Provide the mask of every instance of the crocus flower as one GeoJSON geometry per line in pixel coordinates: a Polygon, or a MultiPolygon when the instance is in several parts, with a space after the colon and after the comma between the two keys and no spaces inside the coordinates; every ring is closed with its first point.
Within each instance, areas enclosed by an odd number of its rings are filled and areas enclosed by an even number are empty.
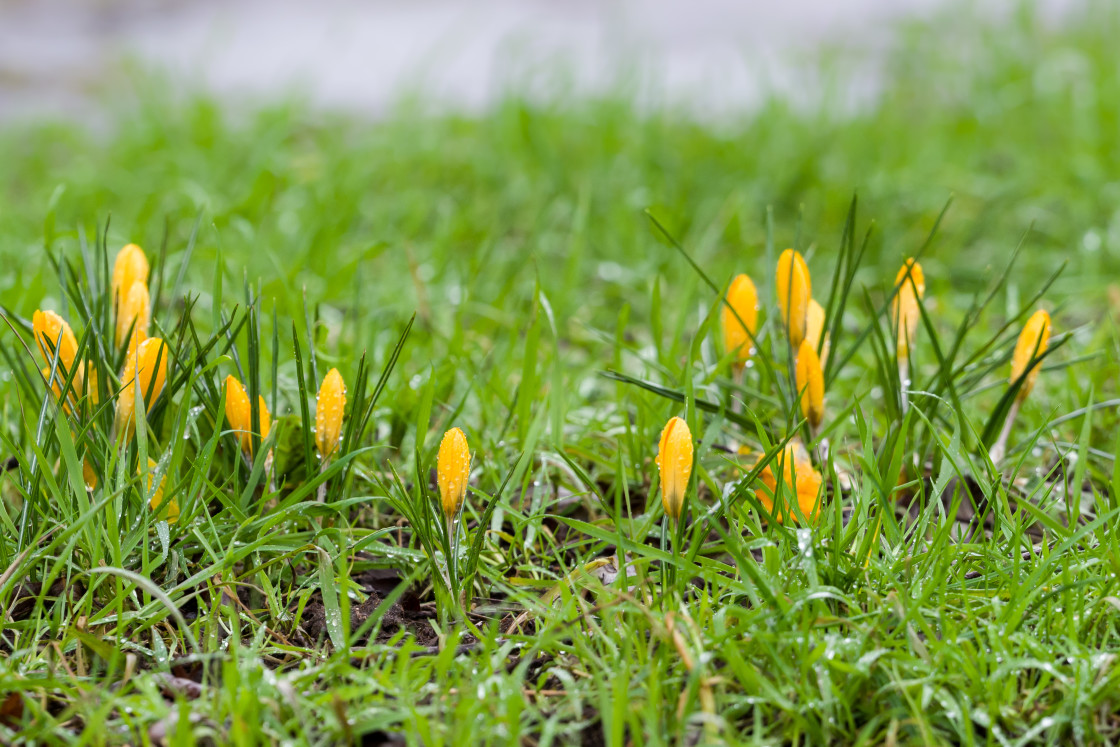
{"type": "Polygon", "coordinates": [[[798,352],[796,366],[796,382],[802,413],[814,429],[818,427],[823,420],[824,410],[824,379],[820,360],[815,349],[809,339],[804,339],[801,344],[798,352]]]}
{"type": "Polygon", "coordinates": [[[758,300],[756,287],[750,277],[745,274],[739,274],[733,280],[728,290],[726,298],[727,303],[721,306],[721,324],[725,349],[727,353],[735,352],[737,356],[737,363],[741,366],[748,360],[754,351],[753,338],[757,330],[758,300]]]}
{"type": "Polygon", "coordinates": [[[437,456],[437,477],[442,509],[448,520],[452,520],[459,512],[465,500],[470,472],[471,455],[466,437],[462,430],[456,427],[447,431],[442,439],[437,456]]]}
{"type": "MultiPolygon", "coordinates": [[[[157,462],[149,457],[147,461],[148,466],[147,487],[150,495],[149,500],[150,507],[156,514],[159,519],[165,520],[170,524],[177,523],[180,512],[177,500],[173,497],[165,498],[164,493],[168,475],[163,475],[158,486],[153,490],[153,485],[157,462]]],[[[142,474],[139,466],[136,474],[142,474]]]]}
{"type": "Polygon", "coordinates": [[[346,388],[342,377],[337,369],[332,368],[325,376],[318,393],[316,415],[316,444],[324,462],[330,458],[339,447],[341,439],[341,430],[346,401],[346,388]]]}
{"type": "Polygon", "coordinates": [[[123,387],[118,397],[116,412],[117,424],[131,433],[138,385],[140,394],[144,399],[146,411],[157,400],[165,385],[167,374],[169,351],[164,341],[158,338],[149,338],[139,345],[134,355],[127,359],[121,382],[123,387]]]}
{"type": "Polygon", "coordinates": [[[59,361],[66,372],[72,371],[77,354],[77,343],[73,332],[68,323],[54,311],[46,311],[38,310],[33,313],[33,330],[35,338],[48,365],[54,360],[56,349],[59,361]]]}
{"type": "Polygon", "coordinates": [[[900,360],[908,360],[910,345],[916,337],[921,316],[919,302],[924,296],[925,289],[924,274],[921,266],[911,257],[904,264],[896,276],[895,283],[898,288],[891,307],[891,315],[896,333],[898,356],[900,360]]]}
{"type": "MultiPolygon", "coordinates": [[[[791,442],[785,446],[783,454],[776,455],[759,474],[759,478],[766,487],[756,489],[755,493],[756,497],[768,513],[774,514],[774,502],[772,496],[776,496],[778,487],[774,472],[780,466],[786,491],[783,497],[783,511],[772,517],[779,523],[784,523],[787,518],[798,519],[789,504],[791,492],[795,490],[797,503],[801,513],[808,519],[814,522],[819,511],[819,503],[818,498],[822,483],[821,474],[812,466],[808,453],[799,442],[791,442]]],[[[761,455],[755,465],[762,460],[761,455]]]]}
{"type": "Polygon", "coordinates": [[[809,303],[811,298],[811,280],[808,268],[801,254],[791,249],[786,249],[780,256],[777,269],[777,294],[782,320],[793,348],[797,349],[806,336],[809,303]]]}
{"type": "Polygon", "coordinates": [[[1017,395],[1018,402],[1024,400],[1032,391],[1039,372],[1039,357],[1047,350],[1051,329],[1051,318],[1047,311],[1039,309],[1029,318],[1018,339],[1013,356],[1010,382],[1013,383],[1027,374],[1017,395]]]}
{"type": "Polygon", "coordinates": [[[675,521],[679,521],[693,465],[693,448],[692,437],[687,423],[679,417],[673,417],[667,422],[660,436],[657,464],[659,469],[663,504],[666,514],[675,521]]]}
{"type": "Polygon", "coordinates": [[[124,297],[136,282],[147,285],[149,274],[149,264],[144,252],[138,245],[128,244],[120,250],[115,260],[111,281],[111,288],[115,306],[120,306],[124,297]]]}
{"type": "Polygon", "coordinates": [[[150,320],[150,297],[146,282],[134,282],[124,295],[117,312],[115,341],[118,348],[124,344],[125,337],[132,331],[129,343],[129,352],[134,352],[139,343],[146,339],[150,320]]]}
{"type": "Polygon", "coordinates": [[[825,332],[826,313],[823,307],[814,299],[810,299],[807,312],[806,337],[814,351],[818,351],[822,364],[827,358],[830,344],[825,332]],[[825,338],[822,346],[822,336],[825,338]]]}
{"type": "MultiPolygon", "coordinates": [[[[244,387],[238,379],[231,375],[226,378],[226,395],[225,410],[227,418],[238,440],[241,449],[248,454],[252,454],[252,437],[253,431],[250,399],[244,387]]],[[[265,439],[270,431],[271,417],[263,396],[259,396],[258,407],[259,413],[260,439],[265,439]]]]}

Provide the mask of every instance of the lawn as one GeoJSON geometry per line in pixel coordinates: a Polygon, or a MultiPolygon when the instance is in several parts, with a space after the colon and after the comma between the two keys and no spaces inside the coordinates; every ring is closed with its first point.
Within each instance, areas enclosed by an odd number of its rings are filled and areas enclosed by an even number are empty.
{"type": "MultiPolygon", "coordinates": [[[[0,130],[0,286],[2,290],[0,457],[0,742],[103,744],[950,744],[1113,743],[1120,739],[1120,481],[1117,380],[1120,249],[1120,12],[1091,2],[1058,25],[1023,10],[1001,26],[960,14],[897,30],[878,98],[854,110],[829,93],[812,106],[775,95],[753,110],[711,122],[638,103],[624,86],[604,97],[508,98],[487,113],[453,116],[413,103],[374,123],[291,103],[239,108],[143,78],[102,106],[108,124],[9,124],[0,130]],[[747,365],[723,339],[751,307],[720,302],[737,273],[754,279],[760,312],[747,365]],[[777,282],[787,247],[801,254],[826,320],[819,337],[804,331],[799,281],[777,282]],[[138,244],[151,270],[139,274],[151,321],[112,287],[118,251],[138,244]],[[55,310],[74,330],[74,356],[55,326],[38,349],[35,311],[55,310]],[[817,376],[825,398],[802,410],[797,396],[817,376]],[[1053,318],[1048,335],[1026,321],[1040,308],[1053,318]]],[[[847,63],[829,58],[830,91],[845,88],[847,63]]]]}

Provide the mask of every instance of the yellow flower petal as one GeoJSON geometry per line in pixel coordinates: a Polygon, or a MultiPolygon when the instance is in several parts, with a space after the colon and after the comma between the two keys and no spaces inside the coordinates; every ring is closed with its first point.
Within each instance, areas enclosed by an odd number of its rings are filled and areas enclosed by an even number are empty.
{"type": "Polygon", "coordinates": [[[1018,339],[1013,356],[1010,382],[1013,383],[1026,373],[1026,376],[1016,398],[1021,401],[1029,395],[1033,388],[1039,372],[1038,358],[1047,350],[1051,329],[1051,318],[1047,311],[1039,309],[1029,318],[1018,339]]]}
{"type": "Polygon", "coordinates": [[[465,434],[458,428],[452,428],[446,432],[441,442],[437,457],[437,479],[441,501],[441,506],[446,516],[452,518],[457,515],[464,502],[469,479],[471,456],[465,434]]]}
{"type": "Polygon", "coordinates": [[[721,306],[721,323],[725,352],[736,352],[738,362],[742,364],[748,360],[754,351],[753,338],[757,330],[758,304],[757,290],[751,278],[745,274],[739,274],[733,280],[727,292],[727,303],[721,306]]]}
{"type": "MultiPolygon", "coordinates": [[[[759,478],[767,489],[759,488],[755,491],[756,497],[767,512],[773,514],[774,510],[774,502],[772,497],[777,495],[778,485],[772,468],[782,470],[784,477],[783,481],[786,492],[782,499],[783,509],[779,514],[772,517],[779,523],[783,523],[788,519],[798,522],[797,515],[789,505],[789,493],[796,488],[796,497],[800,511],[809,521],[815,521],[819,512],[820,506],[818,498],[823,483],[820,473],[815,470],[804,447],[799,442],[791,442],[784,448],[784,454],[779,454],[760,472],[759,478]]],[[[755,464],[761,462],[764,455],[760,455],[755,464]]]]}
{"type": "Polygon", "coordinates": [[[33,313],[33,333],[48,366],[53,361],[56,345],[59,360],[65,373],[72,371],[77,353],[77,343],[73,332],[67,322],[54,311],[46,311],[38,310],[33,313]]]}
{"type": "Polygon", "coordinates": [[[134,350],[147,336],[150,320],[150,297],[146,283],[136,281],[127,291],[118,308],[115,339],[118,348],[122,346],[126,335],[132,330],[132,337],[137,339],[130,343],[130,349],[134,350]]]}
{"type": "Polygon", "coordinates": [[[346,401],[346,390],[344,381],[337,369],[332,368],[323,379],[317,398],[316,421],[316,444],[323,460],[330,458],[340,446],[341,430],[346,401]]]}
{"type": "Polygon", "coordinates": [[[657,463],[660,475],[663,504],[666,514],[674,520],[679,520],[688,486],[693,463],[693,446],[691,434],[687,423],[679,417],[673,417],[667,422],[660,436],[657,463]]]}
{"type": "Polygon", "coordinates": [[[134,355],[128,358],[121,379],[122,389],[118,397],[116,412],[118,427],[126,429],[126,433],[131,434],[138,386],[140,395],[144,398],[146,413],[158,398],[164,388],[167,375],[169,351],[164,341],[159,338],[149,338],[139,345],[134,355]]]}
{"type": "Polygon", "coordinates": [[[814,351],[820,351],[819,355],[822,365],[827,359],[830,345],[824,330],[826,320],[825,309],[814,299],[810,299],[807,314],[807,321],[806,338],[810,343],[814,351]],[[823,346],[821,344],[822,334],[825,338],[823,346]]]}
{"type": "Polygon", "coordinates": [[[924,273],[920,264],[910,257],[904,264],[896,276],[895,285],[899,287],[892,302],[891,315],[896,334],[898,355],[900,359],[908,359],[910,347],[917,333],[921,315],[918,301],[924,297],[925,289],[924,273]]]}
{"type": "Polygon", "coordinates": [[[777,294],[783,324],[786,328],[792,347],[797,349],[806,336],[809,304],[811,297],[811,280],[808,268],[801,254],[791,249],[787,249],[779,257],[777,272],[777,294]]]}
{"type": "Polygon", "coordinates": [[[796,382],[802,412],[813,428],[818,427],[823,420],[824,412],[824,379],[820,360],[811,342],[807,339],[802,342],[797,355],[796,372],[796,382]]]}
{"type": "MultiPolygon", "coordinates": [[[[231,375],[226,378],[226,397],[225,412],[232,429],[235,433],[241,449],[251,455],[252,451],[252,415],[249,397],[240,381],[231,375]]],[[[259,395],[258,400],[260,435],[262,440],[268,436],[271,424],[271,417],[263,397],[259,395]]]]}
{"type": "MultiPolygon", "coordinates": [[[[157,515],[159,519],[165,520],[171,525],[178,521],[180,514],[178,502],[174,497],[170,497],[165,500],[164,494],[168,475],[164,474],[158,486],[153,492],[153,485],[157,462],[149,457],[147,461],[148,466],[147,487],[149,494],[149,501],[150,507],[157,515]]],[[[138,465],[137,474],[141,476],[142,472],[138,465]]]]}
{"type": "Polygon", "coordinates": [[[143,250],[135,244],[128,244],[120,250],[115,260],[111,281],[111,289],[114,305],[119,306],[122,300],[122,294],[127,293],[134,283],[138,282],[147,285],[149,274],[149,263],[143,250]]]}

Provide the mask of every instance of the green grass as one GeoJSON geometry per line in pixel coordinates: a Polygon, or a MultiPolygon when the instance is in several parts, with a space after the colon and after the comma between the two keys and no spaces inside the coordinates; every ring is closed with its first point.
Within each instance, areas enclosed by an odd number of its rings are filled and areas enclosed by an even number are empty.
{"type": "Polygon", "coordinates": [[[410,106],[375,124],[309,111],[298,103],[239,113],[206,99],[170,100],[147,82],[105,133],[76,124],[11,126],[0,131],[0,251],[4,330],[2,456],[10,461],[0,489],[0,739],[41,743],[256,742],[563,743],[1096,743],[1120,740],[1117,339],[1110,285],[1120,269],[1120,73],[1113,50],[1120,17],[1102,2],[1057,28],[1022,11],[1004,28],[957,18],[901,31],[879,98],[864,110],[795,106],[778,97],[733,120],[701,124],[676,111],[643,111],[624,95],[533,104],[512,97],[481,116],[438,115],[410,106]],[[89,283],[129,240],[147,248],[160,292],[152,326],[175,344],[170,386],[137,439],[119,451],[110,438],[112,411],[68,419],[44,401],[27,322],[36,308],[57,308],[99,362],[107,387],[120,361],[101,353],[111,303],[89,283]],[[734,445],[769,454],[799,427],[788,380],[789,354],[777,320],[773,263],[787,245],[805,252],[822,304],[835,281],[846,310],[833,335],[821,468],[830,492],[812,529],[766,524],[734,445]],[[425,491],[442,432],[462,426],[474,452],[468,536],[509,475],[484,534],[468,620],[441,621],[425,555],[392,501],[425,491]],[[322,502],[305,454],[302,396],[314,418],[314,389],[330,366],[344,373],[354,414],[372,402],[368,427],[350,435],[322,502]],[[1016,423],[1009,458],[997,467],[987,459],[991,428],[1001,425],[1011,352],[1024,317],[1040,304],[1055,315],[1055,348],[1016,423]],[[718,287],[747,271],[762,295],[761,359],[736,386],[719,342],[717,296],[644,211],[649,211],[718,287]],[[686,417],[697,442],[691,525],[676,553],[665,544],[654,456],[661,427],[672,414],[686,417]],[[928,286],[909,413],[900,409],[892,334],[882,312],[903,259],[920,253],[928,286]],[[231,373],[256,386],[283,424],[273,439],[281,485],[243,461],[222,414],[221,382],[231,373]],[[142,453],[155,456],[184,515],[171,527],[151,515],[135,468],[142,453]],[[90,452],[102,471],[97,491],[82,488],[80,456],[90,452]],[[372,395],[414,313],[415,320],[375,402],[372,395]],[[835,270],[863,250],[849,284],[835,270]],[[629,577],[600,562],[625,552],[629,577]],[[978,527],[956,520],[974,496],[978,527]]]}

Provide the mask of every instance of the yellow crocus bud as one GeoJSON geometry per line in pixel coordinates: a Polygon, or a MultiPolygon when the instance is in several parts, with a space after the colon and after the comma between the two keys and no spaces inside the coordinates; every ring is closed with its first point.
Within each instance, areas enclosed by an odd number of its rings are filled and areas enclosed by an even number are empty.
{"type": "Polygon", "coordinates": [[[146,286],[148,281],[149,273],[149,264],[144,252],[138,245],[128,244],[120,250],[115,260],[111,281],[111,288],[114,304],[121,304],[124,294],[127,294],[133,285],[138,282],[146,286]]]}
{"type": "Polygon", "coordinates": [[[132,337],[129,347],[132,352],[147,336],[150,319],[150,297],[146,283],[136,281],[126,292],[117,311],[116,333],[115,337],[117,348],[122,347],[126,335],[132,330],[132,337]]]}
{"type": "Polygon", "coordinates": [[[924,274],[921,266],[911,257],[904,264],[896,276],[895,283],[898,288],[892,303],[891,315],[896,333],[898,356],[900,360],[909,358],[909,348],[917,333],[921,315],[918,301],[924,297],[925,289],[924,274]]]}
{"type": "Polygon", "coordinates": [[[165,385],[167,375],[169,351],[164,341],[158,338],[150,338],[141,343],[138,347],[135,354],[127,359],[121,382],[123,387],[118,397],[116,412],[118,427],[123,427],[131,434],[138,385],[140,394],[144,397],[146,411],[157,400],[165,385]]]}
{"type": "Polygon", "coordinates": [[[827,360],[830,344],[826,336],[822,348],[821,341],[824,332],[826,317],[824,308],[814,299],[810,299],[807,314],[807,322],[806,337],[814,351],[820,350],[819,357],[822,363],[827,360]]]}
{"type": "Polygon", "coordinates": [[[95,470],[87,455],[83,460],[83,479],[85,486],[88,491],[92,491],[96,490],[98,483],[98,478],[95,470]]]}
{"type": "Polygon", "coordinates": [[[679,417],[673,417],[666,424],[660,436],[657,463],[660,475],[663,505],[667,515],[675,521],[679,521],[693,465],[693,448],[692,437],[687,423],[679,417]]]}
{"type": "MultiPolygon", "coordinates": [[[[822,483],[822,476],[812,465],[808,454],[801,442],[791,442],[785,446],[783,454],[776,455],[772,461],[759,473],[759,478],[767,489],[758,488],[755,492],[756,497],[768,513],[773,513],[774,509],[772,496],[776,495],[778,487],[773,468],[777,469],[779,461],[783,476],[783,481],[787,490],[796,489],[796,499],[801,513],[811,521],[815,521],[819,510],[818,498],[822,483]]],[[[790,499],[787,495],[783,500],[783,511],[772,517],[779,523],[784,523],[787,517],[797,521],[797,517],[788,504],[790,499]]],[[[762,460],[761,454],[755,464],[762,460]]]]}
{"type": "Polygon", "coordinates": [[[757,329],[758,299],[756,287],[750,277],[745,274],[739,274],[733,280],[729,287],[726,298],[727,303],[721,306],[721,322],[725,351],[729,353],[736,352],[738,365],[742,365],[748,360],[754,351],[753,339],[757,329]]]}
{"type": "Polygon", "coordinates": [[[79,389],[80,394],[88,397],[91,404],[95,406],[99,403],[98,376],[96,368],[91,365],[87,368],[84,363],[79,363],[79,373],[82,383],[79,389]]]}
{"type": "Polygon", "coordinates": [[[33,315],[33,330],[35,338],[47,363],[50,364],[54,358],[54,352],[57,346],[58,359],[66,373],[72,371],[77,353],[77,343],[73,331],[65,320],[54,311],[48,311],[36,310],[33,315]]]}
{"type": "Polygon", "coordinates": [[[786,328],[792,347],[796,350],[806,335],[808,309],[811,296],[811,280],[808,268],[801,254],[791,249],[787,249],[779,257],[777,272],[777,295],[783,323],[786,328]]]}
{"type": "Polygon", "coordinates": [[[445,433],[439,448],[437,458],[437,479],[440,495],[442,510],[449,520],[456,516],[464,503],[469,479],[471,456],[467,440],[461,429],[453,428],[445,433]]]}
{"type": "MultiPolygon", "coordinates": [[[[250,399],[244,387],[238,379],[231,375],[226,378],[226,397],[225,410],[227,418],[236,435],[241,449],[251,455],[252,451],[252,420],[250,399]]],[[[271,418],[263,396],[259,396],[258,406],[259,412],[260,439],[265,439],[269,434],[271,423],[271,418]]]]}
{"type": "Polygon", "coordinates": [[[1047,350],[1051,329],[1051,318],[1047,311],[1039,309],[1029,318],[1018,339],[1013,356],[1010,382],[1013,383],[1027,372],[1017,396],[1018,401],[1024,400],[1033,389],[1039,370],[1039,357],[1047,350]]]}
{"type": "Polygon", "coordinates": [[[339,448],[341,437],[341,430],[346,401],[346,389],[344,381],[337,369],[332,368],[325,376],[318,393],[316,416],[316,444],[323,460],[329,459],[339,448]]]}
{"type": "Polygon", "coordinates": [[[824,412],[824,379],[820,360],[815,349],[808,339],[802,341],[798,352],[796,366],[796,382],[802,413],[814,429],[818,427],[823,420],[824,412]]]}
{"type": "MultiPolygon", "coordinates": [[[[170,524],[176,523],[181,513],[176,499],[172,497],[165,499],[164,495],[167,479],[166,474],[162,477],[158,487],[153,491],[153,485],[157,462],[149,457],[147,461],[148,467],[147,487],[150,495],[149,500],[150,507],[156,514],[159,519],[165,520],[170,524]]],[[[141,476],[141,470],[138,466],[137,474],[141,476]]]]}

